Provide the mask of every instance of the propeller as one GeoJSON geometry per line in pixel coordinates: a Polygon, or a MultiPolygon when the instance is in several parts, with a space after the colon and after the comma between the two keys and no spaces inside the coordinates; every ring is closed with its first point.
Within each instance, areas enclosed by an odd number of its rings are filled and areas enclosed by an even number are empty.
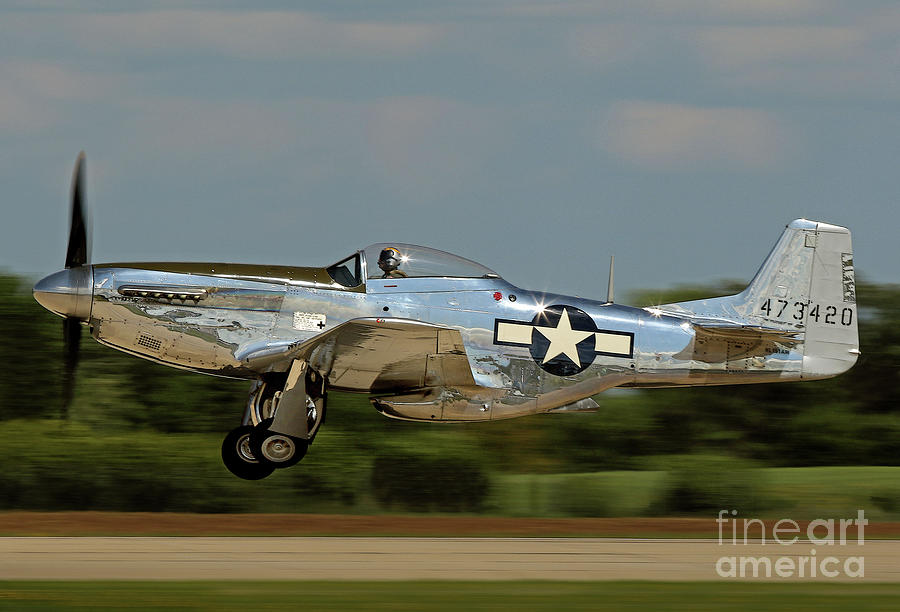
{"type": "Polygon", "coordinates": [[[75,376],[77,368],[81,335],[81,323],[77,319],[67,318],[63,320],[64,359],[63,392],[61,414],[62,418],[68,420],[69,410],[74,394],[75,376]]]}
{"type": "MultiPolygon", "coordinates": [[[[86,158],[82,150],[75,161],[75,169],[72,173],[72,190],[71,197],[72,205],[69,216],[69,243],[66,249],[66,270],[74,270],[66,278],[85,277],[85,271],[90,279],[90,266],[83,268],[91,259],[91,246],[85,196],[85,180],[86,158]]],[[[61,416],[66,421],[69,417],[69,411],[75,392],[75,373],[78,368],[78,349],[81,344],[81,326],[82,318],[77,311],[70,313],[63,309],[63,339],[63,386],[61,416]]],[[[59,283],[71,291],[73,283],[59,283]]],[[[84,283],[75,283],[75,297],[77,301],[78,286],[84,283]]]]}
{"type": "Polygon", "coordinates": [[[72,179],[71,198],[70,226],[69,239],[64,267],[68,269],[84,265],[89,262],[91,248],[86,211],[85,184],[86,156],[82,150],[77,157],[72,179]]]}
{"type": "Polygon", "coordinates": [[[63,318],[64,362],[62,415],[67,418],[74,391],[82,324],[90,319],[93,297],[93,268],[89,263],[91,250],[90,221],[86,206],[85,189],[85,155],[82,151],[77,158],[72,180],[69,239],[66,251],[65,268],[40,280],[34,287],[33,295],[42,306],[63,318]]]}
{"type": "MultiPolygon", "coordinates": [[[[90,262],[91,245],[86,207],[86,189],[85,185],[86,155],[82,150],[77,157],[72,177],[71,194],[70,228],[65,263],[65,269],[79,268],[90,262]]],[[[74,395],[75,379],[79,358],[79,350],[81,338],[81,319],[67,315],[63,320],[63,337],[64,365],[62,415],[63,419],[68,419],[70,406],[74,395]]]]}

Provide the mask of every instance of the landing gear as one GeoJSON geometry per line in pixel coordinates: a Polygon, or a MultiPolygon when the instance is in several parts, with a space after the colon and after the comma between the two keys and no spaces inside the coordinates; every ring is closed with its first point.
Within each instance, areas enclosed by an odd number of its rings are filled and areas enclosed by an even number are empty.
{"type": "Polygon", "coordinates": [[[275,432],[269,429],[274,419],[270,417],[254,427],[250,435],[249,443],[250,451],[263,462],[277,468],[283,468],[293,466],[301,460],[308,450],[309,441],[301,438],[275,432]]]}
{"type": "Polygon", "coordinates": [[[270,475],[274,471],[275,466],[257,460],[250,449],[250,436],[255,428],[245,425],[232,430],[226,437],[222,445],[222,458],[227,469],[240,478],[247,480],[260,480],[270,475]]]}
{"type": "Polygon", "coordinates": [[[293,466],[303,458],[324,420],[326,404],[326,380],[302,361],[295,361],[287,374],[276,379],[268,378],[253,385],[244,419],[244,424],[230,433],[223,444],[222,454],[226,467],[237,476],[250,480],[264,478],[272,473],[275,469],[293,466]]]}

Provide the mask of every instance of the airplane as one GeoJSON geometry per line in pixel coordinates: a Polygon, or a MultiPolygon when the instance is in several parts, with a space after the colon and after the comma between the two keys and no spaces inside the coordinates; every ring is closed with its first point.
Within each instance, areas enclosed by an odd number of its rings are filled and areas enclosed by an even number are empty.
{"type": "Polygon", "coordinates": [[[431,248],[394,242],[373,244],[324,267],[298,267],[216,263],[90,263],[90,231],[85,202],[85,155],[80,153],[73,173],[70,229],[64,269],[37,282],[32,294],[44,308],[62,317],[66,354],[63,405],[71,402],[82,325],[103,345],[162,364],[204,374],[249,380],[252,385],[240,425],[227,434],[222,445],[223,464],[235,475],[246,480],[259,480],[302,460],[324,421],[329,390],[368,394],[375,409],[388,417],[425,422],[478,422],[536,414],[598,410],[594,395],[613,388],[654,388],[815,380],[837,376],[852,367],[860,354],[851,234],[846,227],[802,219],[791,221],[746,289],[734,295],[640,308],[613,303],[611,265],[607,300],[601,301],[518,288],[478,262],[431,248]]]}

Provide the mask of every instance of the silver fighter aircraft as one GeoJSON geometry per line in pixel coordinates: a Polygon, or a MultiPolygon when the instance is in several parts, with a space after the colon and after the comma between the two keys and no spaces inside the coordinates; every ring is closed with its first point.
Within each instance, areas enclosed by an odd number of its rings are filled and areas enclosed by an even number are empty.
{"type": "Polygon", "coordinates": [[[36,283],[33,296],[47,309],[63,317],[67,356],[65,403],[70,402],[81,324],[101,343],[145,359],[195,372],[252,381],[241,425],[226,435],[221,452],[226,467],[241,479],[259,479],[301,460],[323,422],[329,389],[369,394],[375,409],[389,417],[418,421],[466,422],[496,420],[532,414],[596,410],[595,395],[613,387],[666,387],[755,383],[823,379],[848,371],[859,355],[851,233],[843,227],[801,219],[790,222],[748,287],[737,295],[641,308],[620,305],[606,302],[532,291],[511,285],[487,267],[470,260],[431,248],[398,243],[373,244],[325,267],[292,267],[213,263],[90,263],[90,242],[84,202],[84,154],[79,156],[73,176],[71,225],[65,268],[36,283]]]}

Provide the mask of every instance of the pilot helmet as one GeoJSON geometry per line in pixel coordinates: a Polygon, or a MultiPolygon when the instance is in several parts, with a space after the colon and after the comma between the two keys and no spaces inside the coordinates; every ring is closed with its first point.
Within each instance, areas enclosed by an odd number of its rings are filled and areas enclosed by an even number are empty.
{"type": "Polygon", "coordinates": [[[388,247],[381,251],[378,262],[378,266],[385,272],[389,272],[398,268],[400,264],[401,258],[400,252],[395,247],[388,247]]]}

